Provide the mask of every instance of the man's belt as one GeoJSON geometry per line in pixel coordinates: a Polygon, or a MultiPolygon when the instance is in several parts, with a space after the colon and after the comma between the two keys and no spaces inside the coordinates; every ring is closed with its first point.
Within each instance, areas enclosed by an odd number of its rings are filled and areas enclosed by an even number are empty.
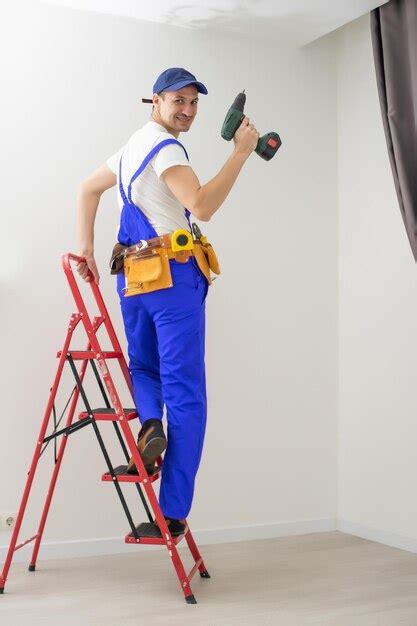
{"type": "Polygon", "coordinates": [[[115,274],[122,270],[124,258],[133,255],[137,258],[146,258],[154,255],[153,248],[162,248],[166,249],[169,259],[174,259],[179,262],[185,263],[190,256],[194,255],[194,246],[200,246],[206,244],[206,238],[202,236],[198,240],[194,240],[190,232],[183,229],[179,229],[174,232],[152,238],[145,240],[141,240],[136,244],[128,246],[118,243],[114,246],[110,263],[111,274],[115,274]]]}
{"type": "MultiPolygon", "coordinates": [[[[187,262],[190,256],[194,256],[198,266],[210,285],[214,279],[211,275],[210,270],[216,274],[220,274],[220,269],[217,257],[212,245],[208,242],[207,237],[203,236],[198,226],[194,222],[191,229],[197,239],[193,239],[192,232],[182,229],[178,229],[174,232],[146,240],[142,240],[131,246],[125,246],[119,243],[114,246],[110,263],[111,274],[117,274],[125,269],[125,264],[131,268],[133,261],[154,257],[160,258],[160,266],[164,265],[169,269],[170,285],[165,286],[172,286],[171,274],[168,260],[173,259],[181,263],[187,262]]],[[[151,266],[155,268],[155,262],[146,263],[148,271],[151,266]]],[[[135,264],[138,272],[138,265],[144,264],[135,264]]]]}

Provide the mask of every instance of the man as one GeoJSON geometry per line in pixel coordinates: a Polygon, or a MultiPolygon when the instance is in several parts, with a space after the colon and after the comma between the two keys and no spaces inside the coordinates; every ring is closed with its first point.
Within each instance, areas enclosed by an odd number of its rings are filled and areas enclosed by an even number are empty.
{"type": "MultiPolygon", "coordinates": [[[[124,296],[125,280],[123,273],[117,274],[117,287],[128,345],[129,363],[139,421],[142,426],[138,439],[138,449],[149,472],[156,459],[165,450],[159,497],[159,503],[172,535],[181,535],[192,503],[195,477],[199,466],[205,433],[207,409],[204,356],[205,338],[205,302],[209,284],[193,255],[185,263],[169,258],[173,282],[169,288],[128,296],[124,296]],[[163,430],[162,415],[164,403],[167,410],[168,444],[163,430]]],[[[91,280],[90,271],[98,284],[99,274],[94,258],[94,220],[102,192],[119,183],[119,204],[122,210],[118,238],[124,245],[154,241],[179,229],[192,232],[189,216],[207,222],[223,203],[247,159],[257,145],[259,134],[246,116],[234,136],[234,150],[216,176],[203,186],[189,164],[187,152],[178,139],[181,132],[188,132],[197,113],[199,94],[207,95],[207,88],[184,68],[169,68],[159,76],[153,87],[151,120],[132,135],[124,146],[80,184],[77,201],[80,253],[87,260],[77,265],[78,272],[85,281],[91,280]]],[[[131,458],[127,472],[137,471],[131,458]]]]}

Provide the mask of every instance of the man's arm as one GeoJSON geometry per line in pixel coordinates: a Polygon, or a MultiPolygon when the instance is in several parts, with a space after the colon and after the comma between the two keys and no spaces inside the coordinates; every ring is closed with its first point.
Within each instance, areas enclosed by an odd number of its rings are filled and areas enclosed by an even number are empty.
{"type": "Polygon", "coordinates": [[[77,200],[77,212],[79,247],[79,255],[86,257],[87,263],[77,263],[77,271],[86,282],[90,281],[89,272],[91,270],[98,285],[99,282],[99,275],[94,258],[94,223],[97,210],[102,193],[115,185],[117,181],[117,177],[109,168],[105,162],[84,180],[83,180],[78,189],[77,200]]]}
{"type": "Polygon", "coordinates": [[[234,151],[216,176],[206,184],[201,186],[198,178],[194,171],[191,167],[185,167],[181,165],[173,166],[164,171],[161,176],[176,198],[198,219],[202,221],[209,221],[212,216],[222,204],[229,193],[247,157],[240,153],[234,151]]]}
{"type": "Polygon", "coordinates": [[[234,137],[235,148],[229,158],[216,176],[202,187],[192,168],[179,165],[167,168],[160,176],[178,200],[198,219],[207,222],[223,203],[236,180],[245,162],[256,147],[259,135],[253,125],[249,123],[250,119],[245,117],[242,122],[234,137]]]}

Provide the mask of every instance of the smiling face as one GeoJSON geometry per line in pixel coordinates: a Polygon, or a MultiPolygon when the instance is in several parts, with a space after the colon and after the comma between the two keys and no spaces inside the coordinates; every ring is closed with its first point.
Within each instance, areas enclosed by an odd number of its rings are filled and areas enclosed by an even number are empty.
{"type": "Polygon", "coordinates": [[[153,95],[153,100],[154,108],[151,116],[154,121],[162,125],[174,136],[178,137],[179,133],[188,131],[197,113],[198,99],[198,91],[195,85],[189,85],[177,91],[168,91],[153,95]]]}

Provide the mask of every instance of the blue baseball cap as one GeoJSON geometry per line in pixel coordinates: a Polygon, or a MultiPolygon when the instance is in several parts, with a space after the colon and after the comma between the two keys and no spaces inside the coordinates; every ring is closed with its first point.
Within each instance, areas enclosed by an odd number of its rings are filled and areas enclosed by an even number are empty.
{"type": "Polygon", "coordinates": [[[153,93],[158,94],[163,91],[176,91],[188,85],[194,84],[197,88],[198,92],[207,95],[208,91],[204,84],[198,81],[193,74],[183,68],[175,68],[169,68],[160,74],[153,87],[153,93]]]}

